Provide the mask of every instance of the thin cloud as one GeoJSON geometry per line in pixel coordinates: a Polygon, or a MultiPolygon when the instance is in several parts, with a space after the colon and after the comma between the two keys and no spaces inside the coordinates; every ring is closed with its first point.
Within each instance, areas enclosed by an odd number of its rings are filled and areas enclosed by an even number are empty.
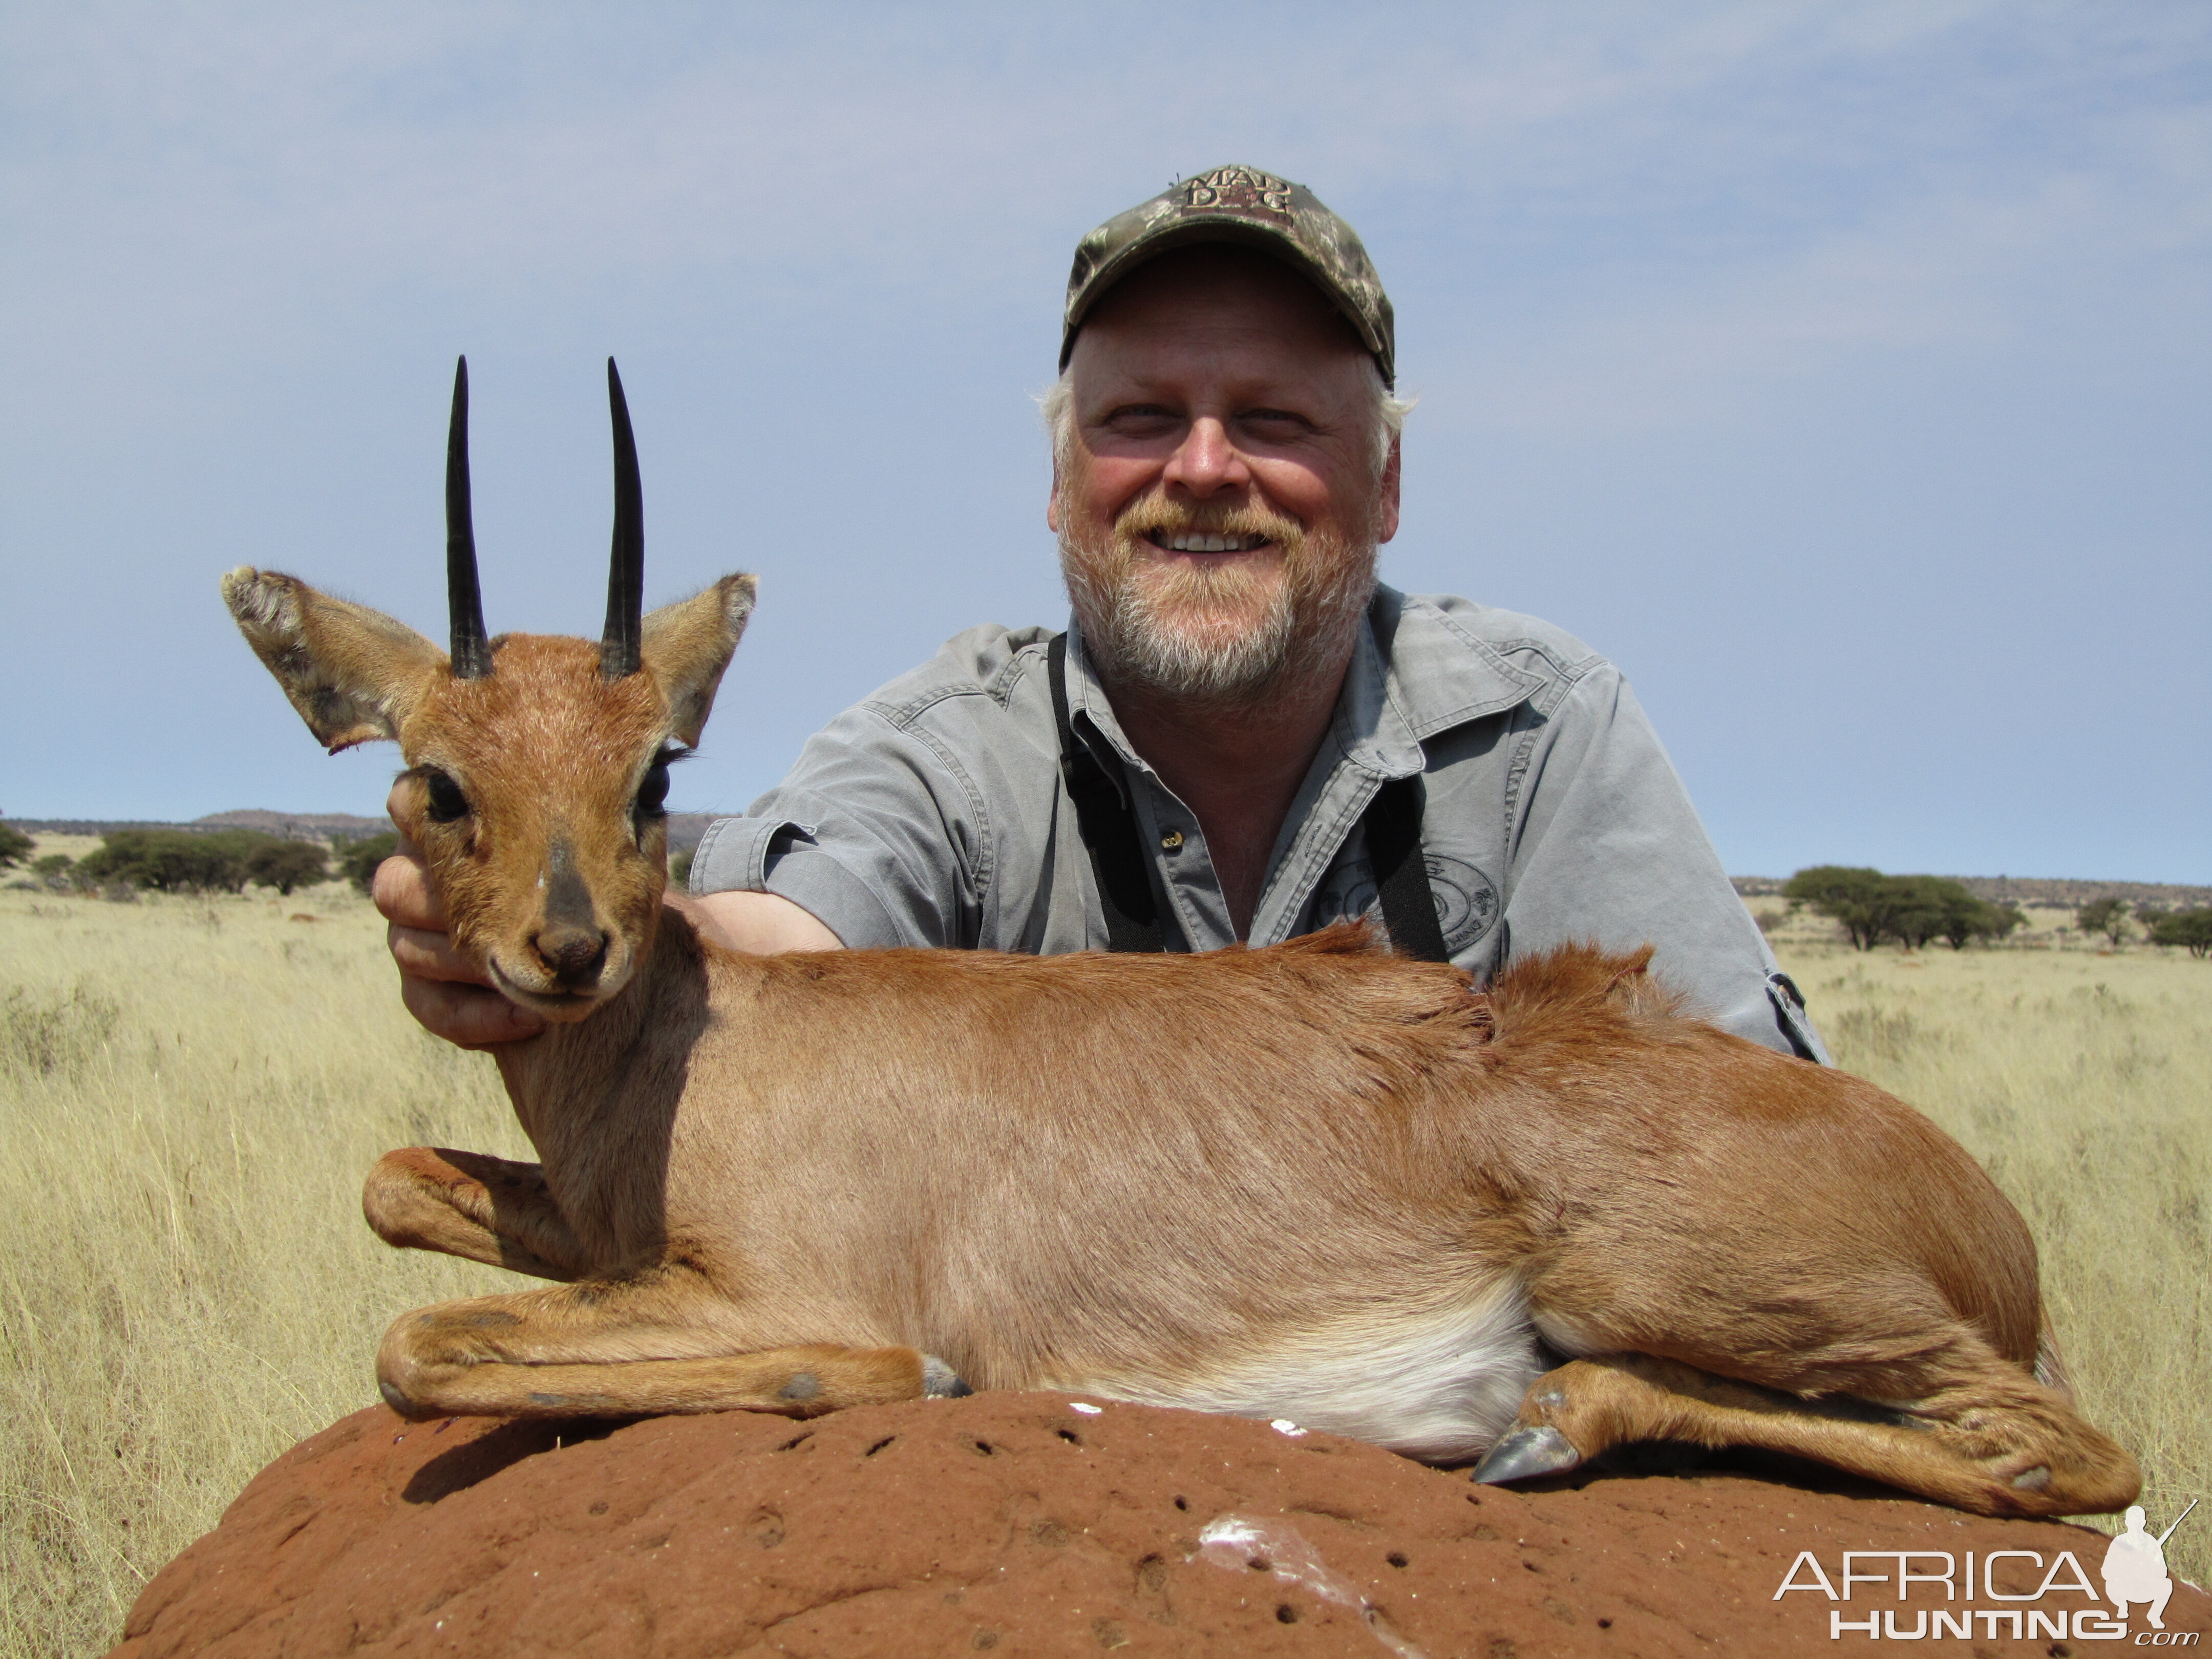
{"type": "MultiPolygon", "coordinates": [[[[2043,435],[2008,429],[2053,522],[2098,522],[2132,571],[2203,532],[2203,497],[2176,470],[2082,465],[2092,409],[2123,458],[2201,433],[2212,215],[2212,14],[2192,3],[1563,3],[1121,8],[830,5],[130,6],[39,0],[1,12],[0,344],[10,364],[0,429],[11,592],[25,614],[103,617],[97,667],[61,629],[33,630],[0,654],[0,696],[56,710],[0,774],[9,809],[174,813],[262,801],[316,805],[333,786],[211,606],[212,573],[244,557],[342,575],[373,605],[434,602],[439,386],[462,346],[483,364],[482,526],[502,627],[573,623],[604,550],[605,435],[589,386],[597,356],[619,350],[647,442],[655,580],[691,580],[742,560],[769,576],[768,609],[732,680],[751,701],[691,786],[740,802],[835,708],[964,622],[1048,620],[1057,605],[1037,508],[1045,460],[1025,396],[1048,376],[1068,248],[1088,225],[1199,166],[1241,158],[1301,178],[1360,227],[1399,304],[1405,374],[1422,393],[1401,561],[1458,588],[1511,587],[1531,566],[1480,541],[1483,526],[1583,519],[1559,622],[1591,628],[1698,726],[1671,735],[1723,841],[1779,783],[1763,762],[1731,748],[1714,597],[1732,580],[1726,549],[1628,608],[1645,535],[1692,537],[1637,491],[1685,443],[1745,513],[1804,526],[1766,598],[1860,633],[1849,653],[1793,652],[1807,697],[1844,708],[1869,679],[1903,684],[1929,644],[1912,614],[1866,619],[1804,575],[1856,556],[1776,495],[1834,435],[1793,413],[1851,402],[1918,454],[2012,418],[2023,395],[2051,412],[2043,435]],[[186,707],[191,732],[145,732],[143,710],[186,707]]],[[[2055,625],[2024,614],[2012,639],[1964,646],[1973,673],[2029,707],[2055,625]]],[[[2177,849],[2202,817],[2203,785],[2161,776],[2125,832],[2177,849]]],[[[2204,700],[2170,696],[2128,726],[2150,750],[2202,749],[2204,700]]],[[[2107,600],[2161,629],[2192,578],[2177,562],[2168,578],[2115,575],[2107,600]]],[[[1961,566],[1899,473],[1891,526],[1938,573],[1961,566]]],[[[2060,833],[2063,811],[2014,814],[1963,796],[1943,809],[2001,837],[2060,833]]],[[[2011,764],[2010,735],[1985,726],[1991,765],[2011,764]]],[[[2063,562],[2056,528],[2018,556],[2063,562]]]]}

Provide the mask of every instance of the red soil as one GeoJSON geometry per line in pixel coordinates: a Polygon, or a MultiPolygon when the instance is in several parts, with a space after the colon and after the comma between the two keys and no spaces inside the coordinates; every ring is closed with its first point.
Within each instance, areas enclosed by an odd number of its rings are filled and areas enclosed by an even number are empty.
{"type": "MultiPolygon", "coordinates": [[[[1835,1580],[1845,1550],[2037,1551],[2047,1565],[2070,1550],[2098,1587],[2104,1539],[2068,1525],[1982,1520],[1831,1477],[1794,1485],[1750,1474],[1577,1477],[1534,1491],[1485,1487],[1319,1431],[1293,1436],[1255,1422],[1119,1405],[1085,1413],[1070,1395],[992,1394],[852,1411],[806,1424],[748,1413],[603,1425],[459,1420],[409,1425],[380,1407],[358,1412],[290,1450],[254,1480],[215,1529],[158,1575],[132,1608],[116,1659],[182,1656],[702,1656],[1131,1655],[1537,1656],[1757,1656],[1857,1651],[1863,1632],[1830,1638],[1831,1610],[1854,1622],[1902,1608],[1901,1635],[1923,1609],[2073,1609],[2092,1605],[2079,1591],[2008,1604],[1982,1592],[1947,1603],[1941,1587],[1860,1585],[1850,1603],[1777,1589],[1804,1550],[1835,1580]]],[[[2124,1642],[2021,1640],[1975,1621],[1973,1641],[1929,1640],[1913,1654],[2083,1654],[2128,1646],[2148,1627],[2139,1607],[2124,1642]]],[[[2212,1597],[2179,1584],[2164,1618],[2169,1632],[2212,1631],[2212,1597]]],[[[2032,1593],[2042,1573],[2017,1557],[1999,1568],[1998,1589],[2032,1593]]]]}

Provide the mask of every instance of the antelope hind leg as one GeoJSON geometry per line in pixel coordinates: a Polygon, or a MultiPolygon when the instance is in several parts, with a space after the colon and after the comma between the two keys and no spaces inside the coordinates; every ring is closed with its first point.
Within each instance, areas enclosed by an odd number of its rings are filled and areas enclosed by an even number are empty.
{"type": "Polygon", "coordinates": [[[585,1270],[584,1252],[545,1186],[540,1165],[463,1152],[416,1147],[386,1153],[373,1167],[363,1190],[363,1212],[372,1230],[394,1247],[434,1250],[556,1281],[577,1279],[585,1270]]]}
{"type": "Polygon", "coordinates": [[[2140,1475],[2128,1454],[2081,1419],[2062,1396],[1994,1358],[1985,1376],[1960,1379],[1906,1407],[1887,1407],[1837,1395],[1808,1400],[1713,1375],[1682,1363],[1641,1354],[1613,1354],[1572,1361],[1538,1379],[1528,1390],[1515,1428],[1496,1443],[1474,1473],[1479,1481],[1498,1482],[1569,1470],[1613,1446],[1640,1440],[1680,1440],[1714,1448],[1748,1445],[1815,1461],[1974,1512],[2000,1516],[2046,1516],[2118,1510],[2136,1496],[2140,1475]]]}
{"type": "Polygon", "coordinates": [[[585,1279],[556,1287],[447,1303],[404,1315],[389,1328],[376,1357],[380,1389],[392,1409],[411,1419],[456,1415],[552,1416],[676,1414],[747,1408],[806,1417],[852,1406],[963,1391],[948,1370],[910,1348],[856,1349],[830,1345],[749,1348],[722,1303],[709,1322],[699,1302],[715,1294],[689,1271],[663,1266],[628,1278],[585,1279]]]}

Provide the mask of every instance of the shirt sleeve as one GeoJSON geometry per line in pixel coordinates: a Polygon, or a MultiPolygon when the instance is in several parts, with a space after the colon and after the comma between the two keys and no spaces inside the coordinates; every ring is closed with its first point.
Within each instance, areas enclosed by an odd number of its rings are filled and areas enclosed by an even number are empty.
{"type": "Polygon", "coordinates": [[[790,899],[816,916],[849,948],[972,946],[977,933],[981,905],[975,875],[985,828],[974,786],[942,746],[867,703],[848,710],[808,742],[787,778],[754,803],[744,817],[716,820],[696,852],[689,883],[693,892],[766,891],[790,899]]]}
{"type": "Polygon", "coordinates": [[[1826,1064],[1827,1057],[1798,997],[1737,895],[1649,720],[1618,669],[1602,662],[1587,672],[1534,730],[1513,830],[1505,912],[1514,955],[1568,942],[1591,940],[1614,951],[1654,945],[1653,974],[1689,1000],[1692,1011],[1740,1036],[1826,1064]]]}

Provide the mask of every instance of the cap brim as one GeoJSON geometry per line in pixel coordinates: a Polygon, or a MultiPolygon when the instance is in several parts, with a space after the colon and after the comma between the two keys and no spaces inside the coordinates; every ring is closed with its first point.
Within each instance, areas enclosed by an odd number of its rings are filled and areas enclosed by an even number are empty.
{"type": "Polygon", "coordinates": [[[1249,222],[1227,218],[1187,219],[1132,242],[1099,268],[1085,285],[1079,306],[1066,318],[1059,368],[1064,372],[1071,358],[1074,338],[1089,314],[1111,289],[1144,264],[1177,249],[1209,243],[1224,243],[1249,247],[1273,257],[1309,280],[1349,323],[1365,349],[1381,364],[1383,345],[1372,325],[1340,295],[1325,271],[1287,234],[1249,222]]]}

